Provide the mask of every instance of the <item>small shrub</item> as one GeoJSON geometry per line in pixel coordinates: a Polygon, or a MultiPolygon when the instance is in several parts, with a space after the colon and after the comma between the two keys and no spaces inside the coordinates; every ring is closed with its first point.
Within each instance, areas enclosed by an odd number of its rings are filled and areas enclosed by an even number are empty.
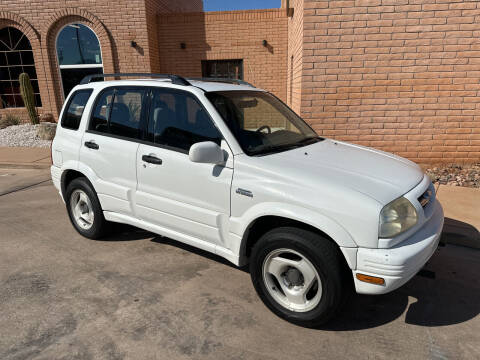
{"type": "Polygon", "coordinates": [[[15,125],[19,125],[20,123],[21,122],[19,117],[13,114],[7,114],[7,115],[0,117],[0,129],[3,129],[7,127],[15,125]]]}

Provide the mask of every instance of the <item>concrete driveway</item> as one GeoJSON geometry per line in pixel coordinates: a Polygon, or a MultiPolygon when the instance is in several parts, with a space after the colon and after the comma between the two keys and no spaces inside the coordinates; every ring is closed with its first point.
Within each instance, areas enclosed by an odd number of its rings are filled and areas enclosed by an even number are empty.
{"type": "Polygon", "coordinates": [[[78,236],[69,222],[64,206],[50,182],[43,182],[45,173],[41,171],[0,170],[0,195],[0,218],[0,359],[295,359],[422,359],[480,359],[480,251],[451,245],[441,248],[426,267],[437,274],[435,279],[418,276],[401,289],[384,296],[353,296],[341,316],[324,328],[315,330],[296,327],[274,316],[258,299],[251,284],[248,273],[231,266],[219,258],[147,232],[125,228],[123,232],[104,241],[91,241],[78,236]],[[16,176],[23,186],[14,186],[18,182],[11,179],[16,176]]]}

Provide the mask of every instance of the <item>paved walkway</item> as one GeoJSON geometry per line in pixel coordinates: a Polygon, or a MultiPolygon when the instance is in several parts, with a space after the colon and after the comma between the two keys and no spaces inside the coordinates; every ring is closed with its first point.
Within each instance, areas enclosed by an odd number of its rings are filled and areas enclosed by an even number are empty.
{"type": "Polygon", "coordinates": [[[50,154],[50,148],[12,147],[0,147],[0,168],[49,168],[51,163],[50,154]]]}
{"type": "Polygon", "coordinates": [[[440,185],[437,191],[437,197],[440,201],[444,209],[445,215],[445,223],[443,237],[444,242],[460,245],[472,247],[480,249],[480,189],[440,185]]]}

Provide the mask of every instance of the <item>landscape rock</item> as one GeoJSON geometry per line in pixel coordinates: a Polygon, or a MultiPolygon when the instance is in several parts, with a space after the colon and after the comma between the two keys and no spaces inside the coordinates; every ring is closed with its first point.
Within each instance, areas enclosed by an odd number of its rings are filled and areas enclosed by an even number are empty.
{"type": "Polygon", "coordinates": [[[56,123],[45,122],[38,124],[37,130],[37,134],[40,139],[45,140],[51,140],[55,137],[56,127],[56,123]]]}
{"type": "Polygon", "coordinates": [[[43,140],[38,137],[37,133],[37,129],[40,125],[23,124],[21,125],[10,126],[0,130],[0,146],[9,147],[50,147],[51,141],[47,140],[43,140]]]}

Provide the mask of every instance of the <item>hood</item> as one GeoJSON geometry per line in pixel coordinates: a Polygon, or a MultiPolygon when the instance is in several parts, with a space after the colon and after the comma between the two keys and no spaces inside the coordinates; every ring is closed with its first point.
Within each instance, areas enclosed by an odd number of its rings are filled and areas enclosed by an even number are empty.
{"type": "Polygon", "coordinates": [[[391,154],[357,145],[327,139],[311,145],[279,153],[265,156],[263,165],[283,176],[292,177],[292,181],[303,182],[308,186],[313,188],[324,185],[329,188],[338,186],[347,187],[374,199],[384,205],[408,192],[422,180],[424,175],[419,166],[408,160],[391,154]]]}

